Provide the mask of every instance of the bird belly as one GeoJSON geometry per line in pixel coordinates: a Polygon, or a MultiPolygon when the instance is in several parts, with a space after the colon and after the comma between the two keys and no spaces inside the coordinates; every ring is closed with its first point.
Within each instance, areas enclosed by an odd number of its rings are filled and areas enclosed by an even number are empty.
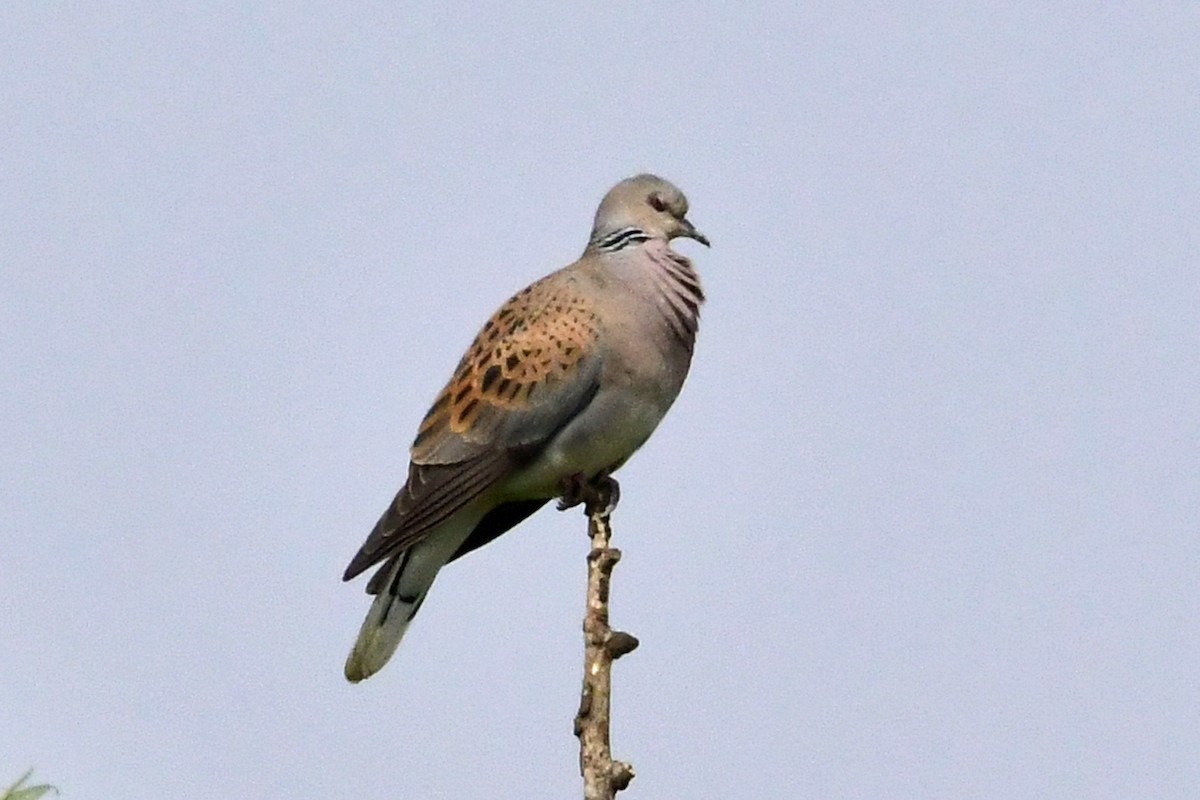
{"type": "Polygon", "coordinates": [[[621,402],[610,402],[602,393],[577,417],[558,433],[532,463],[515,476],[510,486],[516,496],[531,497],[554,497],[560,495],[562,479],[578,474],[589,477],[618,468],[646,441],[665,415],[667,408],[655,398],[636,395],[628,396],[621,402]]]}

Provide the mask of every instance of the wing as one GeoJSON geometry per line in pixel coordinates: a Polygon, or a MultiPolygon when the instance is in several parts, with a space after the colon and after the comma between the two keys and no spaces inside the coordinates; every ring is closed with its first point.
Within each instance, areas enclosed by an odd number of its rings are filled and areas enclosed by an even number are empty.
{"type": "Polygon", "coordinates": [[[344,579],[348,581],[374,564],[421,541],[433,529],[530,460],[589,403],[597,391],[601,360],[599,320],[579,283],[581,279],[570,267],[535,283],[507,301],[484,326],[422,421],[412,448],[408,479],[345,571],[344,579]]]}

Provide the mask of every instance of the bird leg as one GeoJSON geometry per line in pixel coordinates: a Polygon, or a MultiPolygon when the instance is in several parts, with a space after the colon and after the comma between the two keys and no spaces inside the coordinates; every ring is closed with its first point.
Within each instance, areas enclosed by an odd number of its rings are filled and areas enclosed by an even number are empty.
{"type": "Polygon", "coordinates": [[[584,504],[589,516],[598,511],[602,517],[609,517],[617,506],[620,496],[619,483],[608,474],[604,472],[592,479],[587,478],[580,472],[563,478],[560,484],[562,493],[557,504],[558,510],[563,511],[584,504]]]}

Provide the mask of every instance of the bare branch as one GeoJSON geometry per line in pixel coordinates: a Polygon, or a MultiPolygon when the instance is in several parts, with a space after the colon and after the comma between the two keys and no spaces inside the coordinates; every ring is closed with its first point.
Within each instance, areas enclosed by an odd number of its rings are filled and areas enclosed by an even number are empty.
{"type": "Polygon", "coordinates": [[[580,740],[580,769],[584,782],[584,800],[613,800],[617,792],[626,788],[634,777],[632,765],[612,759],[610,742],[611,669],[613,661],[637,648],[638,640],[628,633],[612,630],[609,624],[609,588],[613,569],[620,559],[620,551],[609,546],[611,532],[610,517],[620,494],[615,480],[607,478],[583,493],[592,548],[588,556],[587,605],[583,626],[585,645],[584,675],[579,709],[575,719],[575,734],[580,740]]]}

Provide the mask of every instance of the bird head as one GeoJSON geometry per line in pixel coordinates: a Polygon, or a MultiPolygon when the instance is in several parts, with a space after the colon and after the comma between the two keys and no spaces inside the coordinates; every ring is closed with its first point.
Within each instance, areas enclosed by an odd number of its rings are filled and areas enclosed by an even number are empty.
{"type": "Polygon", "coordinates": [[[691,238],[709,247],[709,240],[687,219],[688,201],[684,194],[670,182],[652,174],[640,174],[620,182],[606,194],[597,211],[591,237],[592,242],[600,241],[605,236],[626,228],[638,228],[653,237],[670,240],[679,237],[691,238]]]}

